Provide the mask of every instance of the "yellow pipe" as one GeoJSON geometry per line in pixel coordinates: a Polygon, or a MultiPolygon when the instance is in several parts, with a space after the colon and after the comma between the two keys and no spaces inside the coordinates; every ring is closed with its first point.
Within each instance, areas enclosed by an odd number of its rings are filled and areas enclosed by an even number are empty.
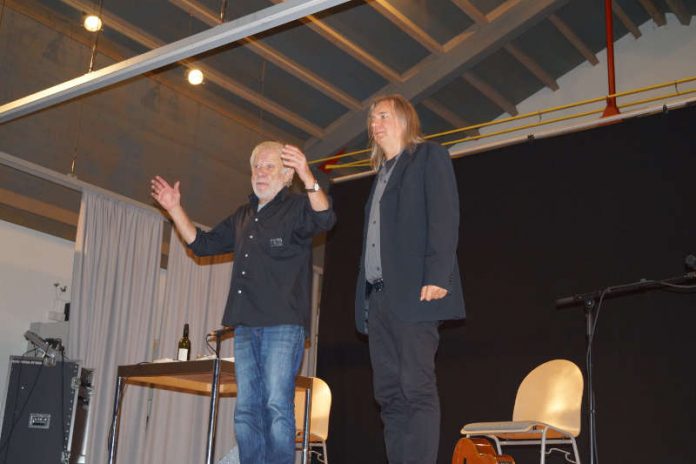
{"type": "Polygon", "coordinates": [[[574,119],[595,114],[600,113],[604,110],[594,110],[576,114],[564,116],[556,118],[515,127],[501,130],[481,135],[469,137],[452,141],[442,143],[443,146],[451,145],[465,141],[468,141],[481,139],[509,133],[530,128],[539,127],[545,125],[572,119],[574,119]]]}
{"type": "Polygon", "coordinates": [[[620,97],[648,91],[666,87],[676,86],[683,83],[689,82],[696,81],[696,76],[678,80],[665,83],[657,84],[637,89],[622,92],[607,96],[606,98],[616,97],[620,97]]]}
{"type": "MultiPolygon", "coordinates": [[[[696,76],[693,76],[677,80],[643,87],[631,90],[548,108],[515,116],[473,125],[429,135],[424,138],[430,139],[461,132],[469,131],[524,119],[535,116],[540,117],[545,114],[604,101],[609,98],[618,98],[667,87],[676,87],[681,84],[696,81],[696,76]]],[[[532,128],[567,120],[574,119],[602,112],[602,110],[597,110],[536,122],[513,128],[505,129],[481,135],[471,136],[456,140],[443,143],[443,145],[450,145],[466,141],[472,141],[525,129],[532,128]]],[[[692,90],[678,91],[672,94],[645,99],[620,105],[623,108],[688,94],[695,93],[696,89],[692,90]]],[[[331,156],[311,161],[310,164],[316,164],[331,160],[335,160],[370,152],[370,148],[348,152],[344,154],[331,156]]],[[[355,167],[360,163],[369,163],[369,160],[359,160],[354,162],[333,166],[326,166],[331,169],[337,169],[345,167],[355,167]]],[[[370,164],[359,164],[361,166],[370,164]]]]}
{"type": "Polygon", "coordinates": [[[658,96],[646,99],[636,101],[627,103],[622,105],[621,108],[625,107],[634,106],[646,103],[650,103],[656,101],[685,95],[689,94],[696,93],[696,89],[691,89],[689,90],[685,90],[677,93],[673,93],[669,95],[662,96],[658,96]]]}
{"type": "Polygon", "coordinates": [[[321,163],[325,161],[342,159],[343,158],[356,155],[358,154],[370,152],[370,149],[361,149],[363,150],[358,150],[346,153],[339,155],[335,155],[315,160],[309,162],[309,164],[314,164],[321,163]]]}

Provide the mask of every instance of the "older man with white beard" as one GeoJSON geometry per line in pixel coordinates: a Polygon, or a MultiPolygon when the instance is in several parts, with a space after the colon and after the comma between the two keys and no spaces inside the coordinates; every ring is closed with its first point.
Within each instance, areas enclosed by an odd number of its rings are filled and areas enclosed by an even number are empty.
{"type": "Polygon", "coordinates": [[[238,392],[235,410],[235,432],[242,464],[260,463],[294,464],[295,435],[294,402],[294,382],[301,363],[305,337],[309,335],[311,293],[311,245],[313,236],[331,228],[336,220],[328,197],[320,188],[302,152],[296,147],[275,142],[263,142],[255,147],[250,157],[253,194],[249,195],[249,202],[207,233],[194,226],[181,206],[180,182],[175,182],[173,186],[157,175],[151,182],[152,196],[170,215],[179,233],[195,254],[201,256],[235,252],[235,260],[229,294],[222,324],[234,328],[235,367],[238,392]],[[296,194],[288,190],[295,172],[305,186],[306,194],[296,194]]]}

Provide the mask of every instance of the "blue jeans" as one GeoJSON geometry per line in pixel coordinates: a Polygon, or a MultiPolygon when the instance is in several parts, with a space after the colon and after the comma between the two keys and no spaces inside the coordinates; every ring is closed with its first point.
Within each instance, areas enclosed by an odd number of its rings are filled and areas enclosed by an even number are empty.
{"type": "Polygon", "coordinates": [[[238,392],[234,415],[235,431],[241,464],[293,464],[295,456],[295,437],[296,431],[294,411],[295,379],[302,360],[304,345],[304,330],[302,326],[292,325],[278,325],[280,326],[256,327],[237,326],[235,330],[234,343],[235,369],[238,392]]]}

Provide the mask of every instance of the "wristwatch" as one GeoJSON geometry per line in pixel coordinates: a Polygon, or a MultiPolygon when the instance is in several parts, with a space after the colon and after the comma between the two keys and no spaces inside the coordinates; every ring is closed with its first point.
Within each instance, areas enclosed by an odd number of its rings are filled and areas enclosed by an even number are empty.
{"type": "Polygon", "coordinates": [[[308,192],[317,192],[320,190],[320,186],[317,180],[315,180],[312,186],[308,188],[306,187],[305,186],[305,191],[308,192]]]}

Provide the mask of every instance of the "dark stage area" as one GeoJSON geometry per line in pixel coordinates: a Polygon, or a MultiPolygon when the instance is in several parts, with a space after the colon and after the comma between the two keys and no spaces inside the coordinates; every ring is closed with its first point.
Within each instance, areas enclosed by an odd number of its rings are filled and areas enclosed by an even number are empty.
{"type": "MultiPolygon", "coordinates": [[[[518,384],[534,366],[554,358],[569,358],[585,370],[586,326],[582,308],[557,309],[553,303],[557,298],[647,278],[661,278],[685,274],[684,257],[696,253],[696,106],[571,134],[540,140],[453,160],[459,188],[461,219],[458,257],[461,268],[467,312],[467,320],[442,326],[437,368],[442,413],[439,463],[449,463],[462,426],[468,422],[510,420],[518,384]]],[[[696,352],[696,293],[656,290],[605,300],[600,311],[594,345],[594,388],[596,396],[599,463],[694,463],[690,442],[696,428],[696,378],[692,358],[696,352]]],[[[373,399],[367,340],[354,330],[353,302],[363,229],[363,209],[372,181],[372,177],[334,185],[331,192],[339,222],[327,239],[317,375],[327,381],[334,394],[327,451],[332,463],[386,463],[379,411],[373,399]]],[[[586,396],[579,442],[583,463],[589,463],[586,396]]],[[[507,448],[519,464],[538,462],[538,451],[507,448]]],[[[556,452],[547,463],[566,462],[556,452]]]]}

